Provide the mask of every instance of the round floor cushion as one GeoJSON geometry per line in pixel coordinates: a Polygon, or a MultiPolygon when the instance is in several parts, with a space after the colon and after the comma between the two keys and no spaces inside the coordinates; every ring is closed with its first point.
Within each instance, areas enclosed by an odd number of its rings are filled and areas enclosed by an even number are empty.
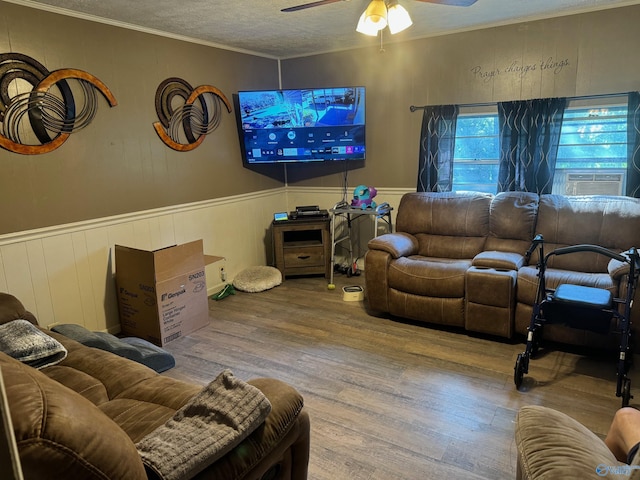
{"type": "Polygon", "coordinates": [[[242,271],[233,279],[233,286],[240,291],[255,293],[270,289],[282,283],[282,274],[277,268],[269,266],[253,266],[242,271]]]}

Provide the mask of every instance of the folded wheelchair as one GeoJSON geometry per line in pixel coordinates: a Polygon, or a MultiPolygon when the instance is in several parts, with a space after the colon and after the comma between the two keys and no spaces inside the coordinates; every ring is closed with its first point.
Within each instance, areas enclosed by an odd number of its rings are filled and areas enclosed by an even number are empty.
{"type": "Polygon", "coordinates": [[[597,245],[583,244],[558,248],[545,255],[543,235],[536,235],[526,256],[530,258],[531,254],[538,248],[538,282],[535,302],[528,331],[525,351],[517,356],[514,371],[514,380],[517,390],[521,387],[524,374],[528,373],[530,359],[536,355],[541,342],[544,324],[562,324],[572,328],[588,330],[605,334],[611,331],[612,320],[615,320],[616,330],[620,335],[619,352],[617,368],[617,380],[616,397],[622,397],[622,407],[627,406],[631,398],[631,381],[627,375],[632,360],[631,339],[631,322],[630,317],[635,290],[637,286],[640,269],[639,253],[635,247],[621,254],[597,245]],[[620,296],[614,296],[609,290],[587,286],[568,284],[561,284],[552,289],[546,287],[545,274],[549,259],[554,256],[571,254],[579,252],[593,252],[621,262],[621,267],[628,268],[626,279],[626,289],[621,284],[619,290],[620,296]]]}

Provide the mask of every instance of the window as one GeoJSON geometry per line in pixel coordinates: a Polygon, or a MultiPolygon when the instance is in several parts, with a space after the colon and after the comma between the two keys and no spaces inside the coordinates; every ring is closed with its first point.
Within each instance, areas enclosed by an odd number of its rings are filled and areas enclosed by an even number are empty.
{"type": "MultiPolygon", "coordinates": [[[[588,100],[573,101],[566,110],[564,115],[552,192],[569,195],[592,194],[605,194],[622,195],[625,189],[627,158],[627,107],[626,97],[618,102],[599,105],[584,105],[588,100]]],[[[500,156],[498,116],[496,111],[476,113],[461,111],[457,120],[453,175],[453,191],[468,190],[496,193],[498,177],[500,156]]]]}
{"type": "Polygon", "coordinates": [[[594,107],[570,107],[566,109],[564,116],[554,178],[553,193],[572,195],[589,194],[606,194],[619,195],[623,194],[627,162],[627,109],[626,105],[606,105],[594,107]]]}
{"type": "Polygon", "coordinates": [[[453,191],[467,190],[496,193],[499,167],[499,137],[497,109],[494,113],[472,114],[459,114],[456,127],[456,139],[453,172],[453,191]]]}

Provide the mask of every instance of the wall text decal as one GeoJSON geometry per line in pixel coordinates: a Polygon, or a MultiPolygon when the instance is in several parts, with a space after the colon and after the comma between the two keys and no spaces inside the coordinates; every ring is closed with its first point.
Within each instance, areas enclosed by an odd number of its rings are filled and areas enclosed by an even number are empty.
{"type": "Polygon", "coordinates": [[[518,60],[514,60],[501,67],[497,67],[489,69],[480,65],[475,66],[470,70],[475,78],[484,82],[488,82],[500,76],[508,75],[512,75],[523,78],[532,72],[550,73],[554,75],[560,74],[564,68],[570,66],[570,62],[568,58],[560,59],[556,59],[552,56],[535,63],[524,64],[518,60]]]}

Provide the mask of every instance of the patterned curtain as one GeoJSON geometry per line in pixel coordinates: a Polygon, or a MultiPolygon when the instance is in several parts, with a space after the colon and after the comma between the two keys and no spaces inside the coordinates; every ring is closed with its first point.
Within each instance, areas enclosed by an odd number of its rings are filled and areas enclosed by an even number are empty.
{"type": "Polygon", "coordinates": [[[629,94],[628,105],[627,133],[628,154],[627,159],[627,170],[626,195],[630,197],[640,198],[640,92],[632,92],[629,94]]]}
{"type": "Polygon", "coordinates": [[[497,103],[500,126],[500,162],[498,184],[498,192],[507,191],[519,191],[534,192],[540,194],[551,193],[563,116],[567,102],[566,98],[551,98],[497,103]]]}
{"type": "Polygon", "coordinates": [[[455,105],[445,105],[443,106],[428,106],[424,108],[420,142],[419,166],[417,188],[417,192],[434,191],[452,191],[453,163],[455,145],[455,139],[457,116],[460,108],[455,105]]]}

